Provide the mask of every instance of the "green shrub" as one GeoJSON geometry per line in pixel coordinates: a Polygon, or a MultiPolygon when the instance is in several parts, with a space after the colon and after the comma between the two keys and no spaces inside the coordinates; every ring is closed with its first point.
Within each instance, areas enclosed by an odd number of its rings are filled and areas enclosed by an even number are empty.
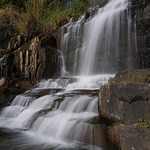
{"type": "Polygon", "coordinates": [[[25,4],[27,0],[0,0],[0,8],[4,8],[8,5],[12,5],[18,9],[24,9],[25,8],[25,4]]]}
{"type": "Polygon", "coordinates": [[[50,2],[51,1],[43,0],[27,0],[25,4],[25,8],[24,11],[19,11],[18,15],[12,18],[12,23],[14,27],[15,27],[17,32],[23,35],[32,35],[45,32],[50,32],[56,29],[61,25],[69,21],[70,18],[74,16],[78,16],[82,14],[87,8],[87,3],[82,0],[78,0],[72,3],[73,4],[69,7],[64,7],[64,5],[62,5],[63,1],[61,3],[60,0],[54,0],[50,2]]]}
{"type": "Polygon", "coordinates": [[[150,126],[150,125],[146,118],[139,118],[136,124],[132,125],[135,127],[140,127],[149,128],[150,126]]]}

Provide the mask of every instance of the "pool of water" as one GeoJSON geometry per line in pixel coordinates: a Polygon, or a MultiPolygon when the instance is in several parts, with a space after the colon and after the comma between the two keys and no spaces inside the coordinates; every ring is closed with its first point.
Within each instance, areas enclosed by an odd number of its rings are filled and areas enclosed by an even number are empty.
{"type": "Polygon", "coordinates": [[[90,145],[86,145],[82,143],[77,142],[71,143],[67,143],[60,141],[56,141],[49,139],[45,139],[42,137],[38,137],[32,136],[32,133],[27,131],[23,131],[15,130],[4,128],[0,128],[0,150],[107,150],[102,148],[92,146],[90,145]]]}

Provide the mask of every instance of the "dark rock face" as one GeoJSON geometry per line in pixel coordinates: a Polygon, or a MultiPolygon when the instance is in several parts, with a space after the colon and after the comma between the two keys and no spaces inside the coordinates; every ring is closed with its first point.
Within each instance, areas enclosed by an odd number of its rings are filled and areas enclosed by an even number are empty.
{"type": "Polygon", "coordinates": [[[112,142],[113,144],[118,145],[120,147],[115,149],[125,150],[149,150],[150,146],[150,129],[148,128],[136,128],[132,126],[127,126],[120,124],[121,125],[117,125],[109,127],[108,132],[109,130],[109,138],[112,142]]]}
{"type": "Polygon", "coordinates": [[[150,68],[150,1],[148,0],[132,0],[132,12],[133,18],[135,17],[136,26],[137,30],[137,49],[138,55],[139,67],[137,68],[150,68]]]}
{"type": "Polygon", "coordinates": [[[134,82],[146,83],[150,83],[150,69],[137,69],[128,71],[117,73],[115,77],[109,80],[109,83],[125,83],[123,82],[127,83],[134,82]]]}
{"type": "Polygon", "coordinates": [[[38,81],[34,79],[35,80],[31,79],[33,80],[29,79],[12,79],[6,80],[8,79],[4,80],[3,77],[1,80],[0,78],[0,83],[3,83],[0,86],[0,109],[11,104],[12,101],[16,95],[20,94],[33,87],[33,85],[35,85],[38,81]]]}
{"type": "Polygon", "coordinates": [[[149,150],[150,144],[150,135],[149,137],[150,130],[148,127],[150,123],[150,88],[149,83],[150,69],[139,69],[135,70],[118,73],[114,78],[110,80],[110,84],[102,86],[99,93],[99,110],[100,114],[108,127],[108,136],[110,141],[114,144],[119,146],[121,150],[149,150]],[[140,122],[139,124],[139,120],[143,120],[140,122]],[[136,125],[138,124],[139,126],[136,125]]]}
{"type": "Polygon", "coordinates": [[[150,87],[147,85],[149,84],[135,83],[117,83],[119,84],[115,84],[104,86],[100,89],[99,100],[99,106],[100,114],[105,117],[111,120],[116,120],[123,123],[129,124],[136,123],[139,118],[146,117],[150,122],[150,117],[149,113],[150,111],[149,94],[150,87]]]}
{"type": "Polygon", "coordinates": [[[1,51],[0,57],[2,53],[2,49],[6,49],[8,47],[8,43],[9,43],[11,38],[12,38],[14,30],[12,26],[8,25],[3,25],[5,26],[0,25],[0,51],[1,49],[0,53],[1,51]]]}
{"type": "Polygon", "coordinates": [[[149,150],[150,148],[150,129],[148,128],[140,128],[128,127],[124,127],[121,132],[120,139],[121,150],[149,150]]]}
{"type": "MultiPolygon", "coordinates": [[[[41,39],[37,36],[28,42],[23,44],[22,46],[17,49],[17,47],[14,47],[14,44],[11,45],[11,43],[14,43],[13,41],[9,44],[10,46],[9,54],[8,54],[4,57],[2,69],[2,76],[6,78],[34,78],[39,79],[44,78],[48,78],[52,77],[57,76],[58,70],[58,53],[56,48],[55,48],[57,45],[55,39],[56,38],[41,38],[41,39]],[[50,46],[53,45],[54,47],[50,46]]],[[[16,42],[17,44],[17,40],[18,39],[14,38],[15,44],[16,42]]]]}

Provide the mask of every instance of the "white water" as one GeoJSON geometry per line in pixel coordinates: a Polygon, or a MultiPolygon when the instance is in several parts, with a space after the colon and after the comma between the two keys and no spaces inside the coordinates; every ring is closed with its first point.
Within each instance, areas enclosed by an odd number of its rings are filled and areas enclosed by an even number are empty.
{"type": "Polygon", "coordinates": [[[80,48],[82,44],[83,39],[82,35],[83,33],[82,29],[85,21],[85,16],[81,16],[78,20],[77,22],[73,22],[72,20],[67,24],[62,27],[61,36],[62,37],[61,42],[61,49],[63,53],[64,57],[64,60],[67,67],[71,73],[76,75],[77,68],[78,63],[78,59],[80,52],[80,48]],[[68,67],[71,66],[71,68],[68,67]]]}
{"type": "MultiPolygon", "coordinates": [[[[110,2],[103,8],[99,10],[98,14],[91,18],[84,24],[85,20],[85,16],[82,16],[77,22],[73,23],[73,21],[63,27],[62,28],[62,52],[60,52],[61,66],[61,74],[62,78],[45,80],[40,82],[32,89],[23,94],[17,96],[9,107],[3,109],[0,114],[0,126],[15,129],[17,128],[22,129],[28,129],[27,133],[41,139],[41,137],[50,141],[65,143],[69,143],[74,141],[83,142],[83,143],[102,147],[106,147],[104,133],[99,121],[98,104],[98,91],[100,87],[108,82],[109,78],[115,76],[111,74],[101,74],[97,75],[97,73],[113,73],[119,70],[119,60],[121,56],[119,39],[122,26],[121,22],[125,23],[120,16],[126,17],[122,18],[128,22],[127,31],[127,39],[131,41],[130,32],[131,19],[129,15],[125,16],[129,4],[127,0],[110,0],[110,2]],[[71,77],[67,70],[76,75],[80,73],[80,76],[75,76],[71,77]],[[71,52],[70,47],[72,47],[71,52]],[[92,74],[95,75],[88,76],[92,74]]],[[[132,60],[132,49],[131,42],[127,44],[128,49],[126,57],[126,68],[132,68],[133,63],[132,60]]]]}
{"type": "Polygon", "coordinates": [[[101,8],[95,16],[88,19],[88,21],[85,21],[85,16],[81,17],[77,22],[71,22],[66,25],[62,27],[62,51],[65,57],[65,63],[70,72],[74,74],[85,75],[89,75],[105,73],[115,73],[122,70],[133,69],[134,63],[133,56],[136,50],[135,33],[135,28],[134,23],[131,19],[131,13],[129,9],[131,4],[128,0],[110,0],[108,4],[105,7],[101,8]],[[66,29],[66,26],[70,26],[66,29]]]}
{"type": "Polygon", "coordinates": [[[103,141],[103,130],[100,124],[98,124],[99,120],[98,107],[97,109],[98,97],[92,94],[93,91],[98,90],[100,86],[107,83],[109,78],[114,76],[112,75],[100,75],[93,77],[75,77],[72,79],[51,79],[42,81],[36,85],[34,89],[32,89],[21,95],[16,96],[11,105],[3,109],[0,114],[0,126],[9,128],[14,129],[29,129],[28,133],[40,138],[41,137],[52,140],[56,141],[69,142],[77,141],[92,145],[99,146],[99,147],[103,146],[101,141],[103,141]],[[47,95],[39,93],[46,90],[50,91],[47,95]],[[59,88],[60,91],[52,93],[51,95],[51,91],[59,88]],[[100,139],[102,140],[95,140],[100,139]]]}
{"type": "Polygon", "coordinates": [[[0,59],[0,77],[3,77],[3,70],[4,62],[4,58],[7,56],[5,55],[1,58],[0,59]]]}

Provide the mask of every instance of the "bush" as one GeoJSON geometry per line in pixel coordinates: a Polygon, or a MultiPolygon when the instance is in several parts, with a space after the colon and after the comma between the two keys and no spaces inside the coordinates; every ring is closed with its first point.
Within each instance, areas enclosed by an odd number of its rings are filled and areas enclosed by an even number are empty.
{"type": "Polygon", "coordinates": [[[140,127],[149,128],[150,126],[150,125],[146,118],[139,118],[136,124],[134,124],[134,127],[140,127]]]}
{"type": "Polygon", "coordinates": [[[69,7],[66,7],[64,4],[65,1],[55,0],[51,1],[45,0],[27,0],[24,5],[25,6],[24,9],[19,10],[17,16],[13,17],[12,19],[12,23],[18,33],[24,35],[32,35],[45,32],[50,32],[56,29],[61,25],[66,22],[69,21],[70,18],[74,16],[78,16],[82,14],[87,8],[87,3],[82,0],[78,0],[72,3],[73,4],[69,7]]]}
{"type": "Polygon", "coordinates": [[[25,4],[27,0],[0,0],[0,8],[4,8],[8,5],[12,5],[16,7],[18,9],[24,9],[25,8],[25,4]]]}
{"type": "Polygon", "coordinates": [[[17,15],[17,11],[15,11],[14,7],[11,5],[6,5],[8,6],[4,8],[6,9],[0,9],[0,24],[3,25],[10,25],[11,23],[12,18],[16,16],[17,15]]]}

